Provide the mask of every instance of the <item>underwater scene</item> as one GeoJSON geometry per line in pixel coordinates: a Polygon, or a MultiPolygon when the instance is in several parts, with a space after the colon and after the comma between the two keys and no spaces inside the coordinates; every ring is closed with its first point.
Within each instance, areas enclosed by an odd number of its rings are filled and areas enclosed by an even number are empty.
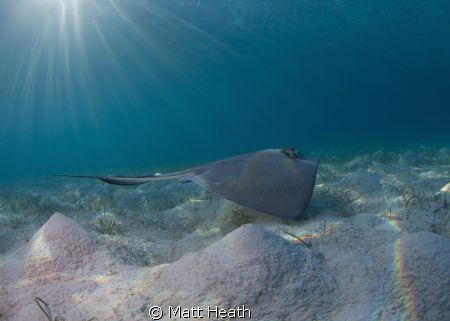
{"type": "Polygon", "coordinates": [[[0,0],[0,321],[134,321],[143,320],[372,321],[450,321],[450,1],[437,0],[0,0]]]}

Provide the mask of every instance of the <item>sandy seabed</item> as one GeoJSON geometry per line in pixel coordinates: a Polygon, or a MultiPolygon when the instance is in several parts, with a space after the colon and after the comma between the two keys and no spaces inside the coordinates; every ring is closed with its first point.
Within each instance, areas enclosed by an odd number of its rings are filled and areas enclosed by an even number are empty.
{"type": "Polygon", "coordinates": [[[120,320],[151,320],[149,310],[162,320],[194,320],[200,316],[205,320],[251,319],[260,321],[343,320],[433,321],[450,320],[450,184],[450,151],[445,148],[422,148],[393,153],[380,151],[353,156],[322,158],[313,198],[303,217],[295,221],[286,221],[234,204],[191,184],[181,184],[174,181],[150,183],[132,188],[116,187],[93,181],[42,178],[0,187],[0,320],[16,321],[63,320],[67,321],[120,320]],[[244,306],[251,312],[240,316],[231,314],[244,306]],[[208,314],[208,309],[224,312],[208,314]]]}

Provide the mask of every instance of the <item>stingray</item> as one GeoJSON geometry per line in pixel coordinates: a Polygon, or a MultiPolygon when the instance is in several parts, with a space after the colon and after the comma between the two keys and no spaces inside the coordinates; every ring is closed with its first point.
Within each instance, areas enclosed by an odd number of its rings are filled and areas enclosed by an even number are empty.
{"type": "Polygon", "coordinates": [[[204,188],[238,204],[286,219],[294,219],[301,215],[309,203],[314,188],[317,169],[319,160],[316,158],[306,157],[297,152],[295,148],[288,148],[284,149],[269,149],[227,158],[184,170],[165,174],[157,173],[149,176],[127,177],[120,176],[112,177],[100,176],[56,175],[60,176],[90,178],[96,178],[110,184],[123,185],[137,185],[157,180],[178,179],[180,183],[193,182],[204,188]]]}

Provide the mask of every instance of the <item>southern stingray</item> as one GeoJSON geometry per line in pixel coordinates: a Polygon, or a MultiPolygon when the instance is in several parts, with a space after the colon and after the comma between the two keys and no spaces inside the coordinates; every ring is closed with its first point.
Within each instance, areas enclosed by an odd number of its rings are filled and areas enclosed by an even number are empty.
{"type": "Polygon", "coordinates": [[[193,182],[210,191],[218,194],[236,203],[264,212],[287,219],[297,218],[304,210],[308,204],[313,191],[318,164],[318,159],[306,157],[298,153],[294,147],[285,149],[269,149],[223,159],[181,171],[164,174],[154,174],[149,176],[129,177],[80,176],[76,175],[56,175],[70,177],[97,178],[109,184],[124,185],[137,185],[156,180],[177,179],[182,183],[193,182]]]}

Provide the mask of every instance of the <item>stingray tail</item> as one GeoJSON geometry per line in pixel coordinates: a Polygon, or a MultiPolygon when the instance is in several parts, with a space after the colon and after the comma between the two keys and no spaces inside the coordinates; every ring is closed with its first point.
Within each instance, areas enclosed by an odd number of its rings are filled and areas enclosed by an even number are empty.
{"type": "Polygon", "coordinates": [[[118,185],[138,185],[146,183],[150,181],[157,180],[178,179],[182,180],[187,172],[188,171],[181,171],[173,173],[165,174],[157,174],[146,176],[129,177],[121,176],[110,177],[102,176],[95,176],[73,175],[52,175],[54,176],[61,177],[84,178],[88,178],[99,179],[109,184],[118,185]]]}

